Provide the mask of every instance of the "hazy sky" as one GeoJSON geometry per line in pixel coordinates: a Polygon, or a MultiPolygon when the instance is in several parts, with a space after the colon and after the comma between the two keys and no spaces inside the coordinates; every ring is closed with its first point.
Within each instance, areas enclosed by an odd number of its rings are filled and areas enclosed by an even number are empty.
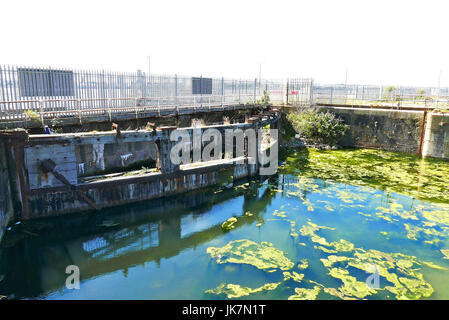
{"type": "Polygon", "coordinates": [[[148,70],[148,55],[151,55],[151,73],[214,76],[237,78],[253,78],[259,76],[259,63],[262,62],[262,78],[313,77],[318,83],[344,83],[346,69],[349,83],[437,86],[441,69],[441,86],[449,86],[449,6],[443,1],[385,1],[381,0],[369,1],[316,0],[300,1],[253,1],[237,0],[205,1],[183,0],[135,1],[131,0],[111,1],[80,0],[72,1],[36,1],[2,0],[0,4],[1,17],[0,22],[0,64],[10,64],[124,71],[148,70]]]}

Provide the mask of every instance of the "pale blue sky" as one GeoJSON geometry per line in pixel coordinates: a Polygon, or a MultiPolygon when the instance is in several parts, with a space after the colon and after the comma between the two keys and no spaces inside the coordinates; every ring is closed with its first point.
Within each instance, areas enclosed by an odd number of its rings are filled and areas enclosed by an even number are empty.
{"type": "Polygon", "coordinates": [[[441,69],[441,86],[449,86],[449,38],[448,5],[443,1],[382,1],[324,1],[260,1],[231,0],[183,1],[166,0],[152,1],[97,1],[93,0],[59,1],[33,1],[7,0],[0,3],[1,19],[0,64],[38,65],[88,69],[101,69],[123,71],[148,70],[148,55],[151,55],[151,73],[158,73],[253,78],[259,75],[259,62],[262,62],[262,78],[313,77],[319,83],[343,83],[348,69],[348,83],[436,86],[441,69]]]}

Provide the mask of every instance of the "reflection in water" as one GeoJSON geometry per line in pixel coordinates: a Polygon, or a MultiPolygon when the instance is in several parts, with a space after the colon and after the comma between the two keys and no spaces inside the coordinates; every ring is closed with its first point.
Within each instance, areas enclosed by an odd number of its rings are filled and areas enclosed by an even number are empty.
{"type": "Polygon", "coordinates": [[[449,263],[445,256],[449,251],[449,196],[447,192],[448,176],[440,173],[449,172],[449,163],[421,160],[408,156],[369,150],[323,151],[310,150],[300,153],[291,152],[279,174],[262,181],[253,180],[236,184],[231,188],[220,190],[212,188],[177,196],[104,210],[98,213],[84,214],[35,221],[14,225],[2,243],[0,254],[0,294],[24,298],[65,299],[220,299],[224,298],[295,299],[416,299],[423,298],[440,299],[449,297],[449,263]],[[66,265],[78,265],[81,273],[81,290],[65,289],[66,265]],[[369,274],[367,266],[379,270],[379,289],[367,288],[365,282],[369,274]],[[235,228],[228,232],[222,230],[222,222],[236,216],[235,228]]]}
{"type": "MultiPolygon", "coordinates": [[[[130,267],[154,261],[159,265],[161,259],[166,259],[177,255],[186,248],[194,247],[224,233],[220,224],[233,216],[238,216],[253,205],[248,202],[258,202],[257,207],[268,202],[263,198],[272,197],[268,191],[258,200],[258,182],[252,180],[249,187],[238,187],[224,190],[217,194],[211,189],[192,192],[187,196],[173,197],[135,205],[103,210],[99,213],[28,222],[16,225],[2,244],[0,273],[5,276],[0,285],[2,294],[12,294],[15,298],[36,297],[63,287],[67,276],[64,272],[67,265],[76,265],[80,267],[81,279],[84,280],[120,270],[125,274],[130,267]],[[237,209],[229,212],[229,204],[237,209]]],[[[246,219],[244,223],[251,223],[259,217],[255,215],[246,219]]]]}

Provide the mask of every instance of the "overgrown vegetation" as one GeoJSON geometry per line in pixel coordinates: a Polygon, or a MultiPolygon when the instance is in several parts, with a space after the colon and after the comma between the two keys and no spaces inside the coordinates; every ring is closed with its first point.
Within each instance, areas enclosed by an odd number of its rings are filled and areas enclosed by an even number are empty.
{"type": "Polygon", "coordinates": [[[319,112],[315,110],[305,110],[307,111],[293,112],[288,115],[287,118],[291,123],[295,130],[306,143],[311,144],[324,144],[332,146],[337,144],[337,143],[344,135],[348,129],[350,127],[342,122],[344,121],[333,114],[329,112],[319,112]]]}
{"type": "Polygon", "coordinates": [[[38,113],[32,110],[26,110],[25,112],[24,110],[25,117],[26,119],[36,123],[41,123],[41,119],[38,113]]]}
{"type": "Polygon", "coordinates": [[[402,99],[401,95],[396,93],[396,87],[394,86],[387,86],[384,91],[383,98],[384,101],[401,101],[402,99]]]}
{"type": "Polygon", "coordinates": [[[425,96],[425,91],[424,89],[420,89],[418,92],[418,94],[415,98],[415,99],[419,100],[423,100],[428,97],[425,96]]]}
{"type": "Polygon", "coordinates": [[[270,99],[269,95],[266,90],[263,91],[263,95],[258,101],[257,99],[257,104],[262,105],[269,105],[270,103],[270,99]]]}

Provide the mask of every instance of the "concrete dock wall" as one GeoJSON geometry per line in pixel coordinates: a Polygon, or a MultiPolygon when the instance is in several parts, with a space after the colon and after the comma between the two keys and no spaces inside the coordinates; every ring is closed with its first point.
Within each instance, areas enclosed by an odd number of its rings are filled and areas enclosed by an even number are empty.
{"type": "MultiPolygon", "coordinates": [[[[222,169],[226,175],[226,168],[234,168],[230,172],[229,178],[231,182],[238,179],[251,176],[255,174],[254,165],[242,164],[236,164],[230,162],[225,165],[215,165],[208,168],[200,167],[188,169],[181,169],[178,173],[169,175],[158,172],[134,177],[130,177],[111,179],[89,183],[78,184],[78,188],[94,201],[99,207],[107,207],[121,205],[129,203],[153,199],[186,192],[218,184],[219,183],[218,176],[222,169]],[[232,171],[241,173],[238,177],[232,177],[232,171]]],[[[30,217],[35,218],[62,215],[72,212],[78,212],[92,209],[86,202],[79,198],[76,192],[64,190],[55,190],[51,192],[44,192],[44,189],[31,192],[29,200],[30,204],[30,217]]]]}
{"type": "Polygon", "coordinates": [[[422,147],[421,154],[424,157],[430,157],[444,159],[449,159],[449,114],[428,111],[426,114],[426,121],[424,121],[425,111],[395,110],[368,109],[333,107],[318,107],[322,111],[329,111],[342,118],[350,127],[347,133],[340,142],[341,146],[367,148],[372,148],[376,149],[414,154],[420,154],[420,146],[422,147]]]}
{"type": "MultiPolygon", "coordinates": [[[[153,175],[141,176],[137,179],[116,179],[94,183],[80,185],[79,188],[99,206],[106,207],[144,200],[147,200],[177,193],[180,193],[215,184],[216,180],[216,172],[207,172],[209,173],[186,174],[180,174],[176,177],[171,177],[158,173],[153,175]]],[[[45,193],[41,192],[33,192],[29,198],[30,204],[30,216],[34,218],[49,216],[62,215],[71,212],[82,211],[91,209],[87,203],[78,197],[77,192],[57,191],[45,193]]]]}
{"type": "MultiPolygon", "coordinates": [[[[96,132],[42,135],[29,135],[24,131],[4,131],[0,134],[7,142],[3,145],[10,162],[14,164],[12,183],[18,203],[16,213],[17,219],[29,219],[62,215],[69,213],[89,210],[158,198],[219,184],[226,186],[232,185],[235,180],[256,175],[258,171],[257,159],[248,154],[248,142],[244,142],[245,156],[225,157],[219,160],[181,164],[173,164],[170,157],[170,151],[176,142],[170,140],[170,134],[177,127],[161,127],[154,130],[145,130],[96,132]],[[52,162],[52,170],[46,170],[43,164],[52,162]]],[[[194,133],[203,132],[208,129],[214,129],[225,136],[226,130],[241,130],[254,129],[257,133],[259,127],[279,122],[280,112],[275,112],[248,119],[248,122],[243,123],[183,128],[193,138],[194,133]]],[[[225,142],[223,138],[222,145],[223,151],[225,142]]]]}
{"type": "Polygon", "coordinates": [[[340,108],[330,107],[322,107],[321,110],[326,110],[335,114],[344,120],[350,127],[347,133],[339,143],[343,146],[380,149],[390,151],[413,153],[417,154],[419,150],[421,133],[423,120],[423,112],[419,111],[409,111],[366,109],[340,108]]]}
{"type": "Polygon", "coordinates": [[[445,113],[433,113],[428,115],[424,139],[423,146],[423,156],[427,157],[431,157],[445,159],[449,159],[449,114],[445,113]]]}
{"type": "Polygon", "coordinates": [[[7,160],[5,152],[5,142],[0,138],[0,240],[1,240],[9,222],[13,220],[14,216],[13,204],[12,199],[12,195],[10,187],[10,181],[8,169],[7,160]]]}

